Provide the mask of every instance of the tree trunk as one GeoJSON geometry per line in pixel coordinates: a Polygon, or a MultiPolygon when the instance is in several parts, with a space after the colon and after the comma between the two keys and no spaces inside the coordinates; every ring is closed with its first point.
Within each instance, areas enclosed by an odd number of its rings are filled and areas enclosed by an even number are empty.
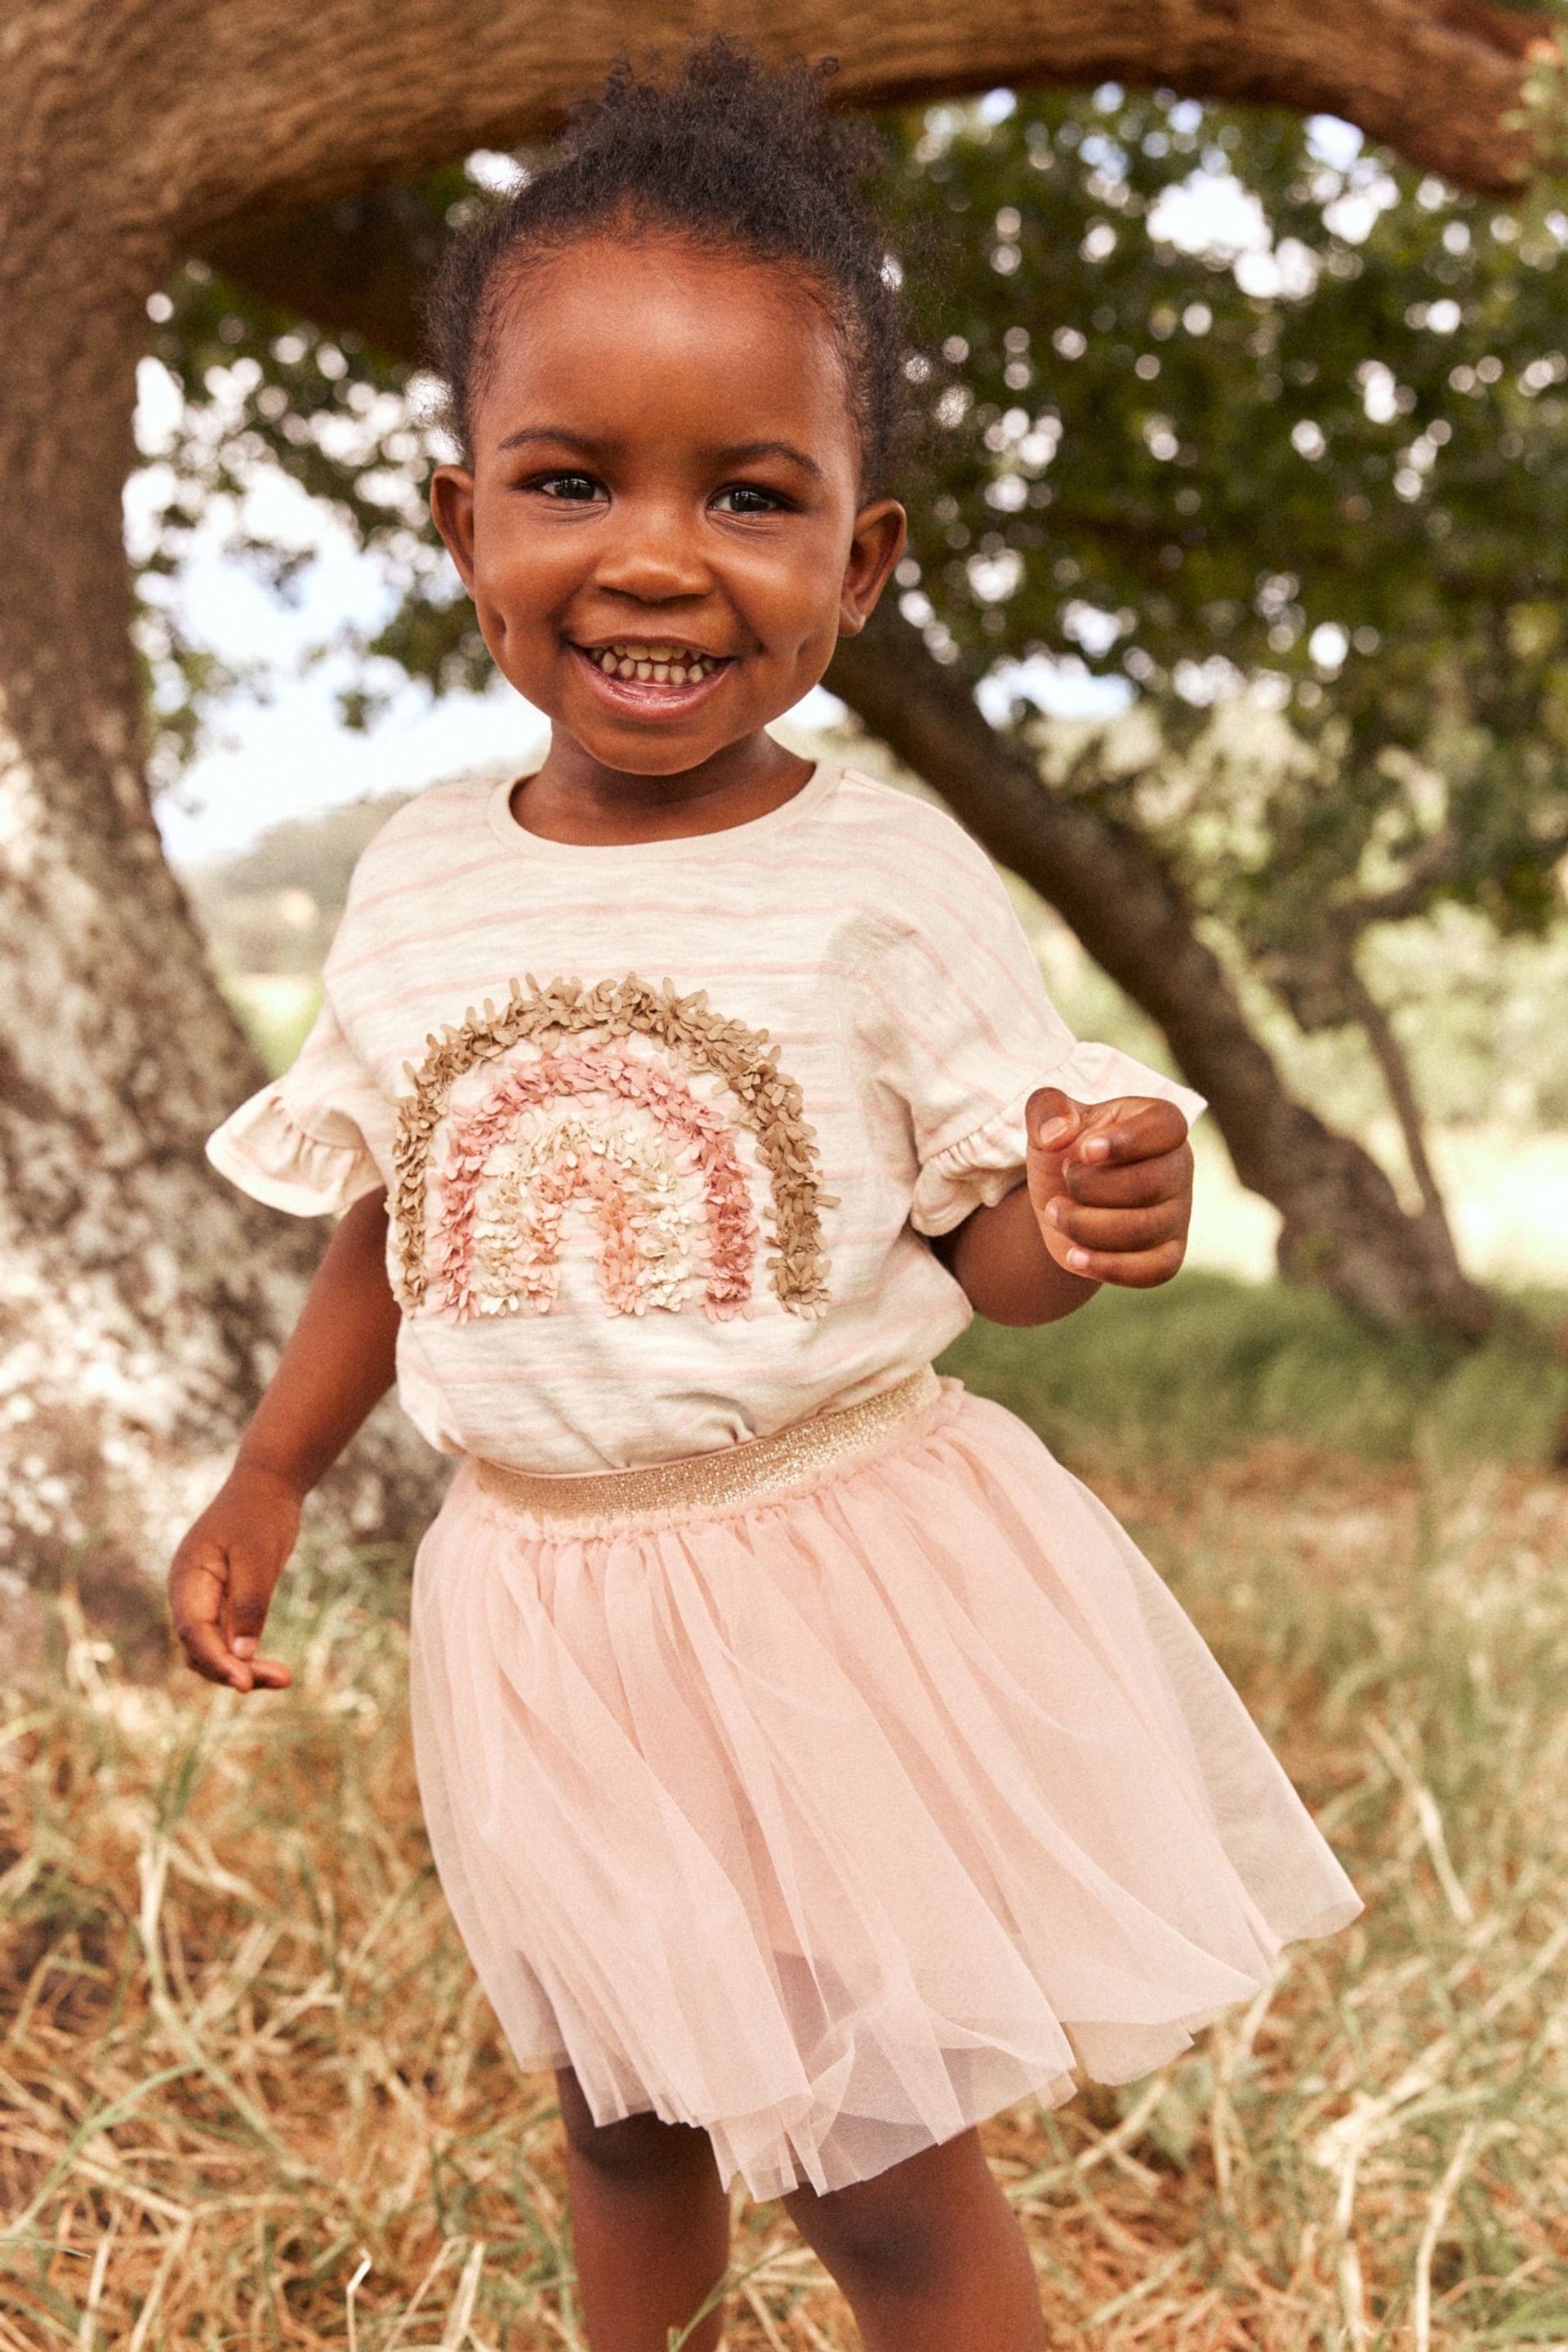
{"type": "Polygon", "coordinates": [[[1272,1202],[1283,1217],[1279,1262],[1288,1276],[1325,1287],[1343,1303],[1388,1328],[1426,1327],[1470,1342],[1485,1334],[1494,1313],[1489,1294],[1468,1280],[1427,1219],[1406,1216],[1387,1177],[1367,1151],[1291,1098],[1270,1055],[1252,1031],[1222,964],[1198,936],[1178,885],[1139,837],[1081,803],[1047,790],[1030,756],[989,728],[962,676],[932,660],[917,632],[887,603],[860,638],[843,642],[826,682],[880,739],[942,794],[989,852],[1029,884],[1066,919],[1089,952],[1163,1030],[1182,1074],[1206,1097],[1242,1182],[1272,1202]]]}
{"type": "MultiPolygon", "coordinates": [[[[0,476],[6,491],[6,551],[0,600],[1,928],[0,1131],[6,1355],[0,1468],[17,1558],[56,1566],[72,1540],[151,1562],[254,1394],[303,1282],[319,1237],[253,1208],[211,1178],[200,1156],[202,1135],[255,1081],[254,1065],[218,997],[145,807],[120,506],[145,299],[184,255],[489,146],[550,130],[627,40],[679,42],[709,12],[674,5],[636,20],[584,6],[545,14],[518,0],[25,0],[8,14],[0,92],[0,476]]],[[[1243,15],[1228,0],[1009,0],[980,12],[952,0],[737,2],[725,21],[770,52],[837,53],[845,99],[874,103],[1021,80],[1117,78],[1346,114],[1431,168],[1479,188],[1517,184],[1525,173],[1519,24],[1507,11],[1443,0],[1261,0],[1243,15]]],[[[371,1496],[392,1495],[401,1476],[395,1451],[371,1496]]]]}
{"type": "MultiPolygon", "coordinates": [[[[11,142],[0,222],[0,476],[8,487],[5,562],[0,574],[0,1531],[8,1562],[32,1576],[58,1572],[74,1549],[85,1584],[110,1602],[133,1564],[151,1565],[214,1471],[297,1308],[321,1234],[252,1205],[216,1180],[202,1157],[203,1137],[262,1076],[219,996],[184,898],[163,858],[141,781],[139,681],[128,633],[129,585],[121,530],[121,487],[134,455],[130,430],[135,362],[145,330],[144,289],[161,266],[128,223],[118,236],[47,150],[60,131],[40,102],[31,129],[39,154],[11,142]]],[[[337,1517],[379,1524],[425,1474],[407,1444],[383,1433],[337,1486],[337,1517]]]]}

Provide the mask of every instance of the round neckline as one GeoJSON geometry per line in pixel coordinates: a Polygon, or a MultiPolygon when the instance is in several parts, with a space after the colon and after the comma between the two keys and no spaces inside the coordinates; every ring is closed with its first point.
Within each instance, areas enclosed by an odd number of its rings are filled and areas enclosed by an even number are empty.
{"type": "Polygon", "coordinates": [[[837,762],[819,760],[803,786],[786,801],[755,819],[712,831],[627,843],[564,843],[532,833],[519,824],[510,810],[512,793],[536,770],[506,779],[491,793],[489,808],[491,829],[503,845],[519,854],[553,863],[605,866],[616,860],[654,862],[721,853],[735,845],[747,846],[773,833],[784,830],[815,810],[835,787],[842,772],[837,762]]]}

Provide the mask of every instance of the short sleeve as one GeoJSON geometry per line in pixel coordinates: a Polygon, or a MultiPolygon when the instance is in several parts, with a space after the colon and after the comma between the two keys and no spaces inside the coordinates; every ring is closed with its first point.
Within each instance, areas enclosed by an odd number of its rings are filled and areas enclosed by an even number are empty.
{"type": "Polygon", "coordinates": [[[981,1205],[994,1205],[1021,1181],[1026,1157],[1026,1105],[1034,1091],[1049,1085],[1087,1104],[1134,1094],[1170,1100],[1192,1121],[1205,1108],[1204,1097],[1112,1045],[1077,1040],[1051,1002],[1037,961],[1000,878],[973,844],[953,827],[952,846],[919,901],[911,891],[906,900],[907,918],[868,976],[879,1009],[881,1077],[901,1096],[919,1164],[909,1219],[927,1237],[947,1234],[981,1205]]]}
{"type": "Polygon", "coordinates": [[[385,1181],[367,1140],[367,1129],[376,1130],[382,1100],[371,1074],[348,1040],[328,999],[289,1071],[243,1103],[209,1138],[205,1153],[214,1166],[246,1193],[270,1206],[303,1217],[340,1212],[385,1181]]]}

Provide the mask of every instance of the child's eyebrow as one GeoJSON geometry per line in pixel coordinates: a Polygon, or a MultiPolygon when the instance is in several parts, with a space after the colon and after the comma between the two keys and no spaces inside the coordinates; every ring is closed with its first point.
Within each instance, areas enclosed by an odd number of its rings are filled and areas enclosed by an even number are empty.
{"type": "Polygon", "coordinates": [[[602,445],[590,437],[562,428],[551,426],[524,426],[505,436],[498,446],[504,452],[531,442],[545,441],[565,446],[587,454],[594,454],[602,445]]]}
{"type": "MultiPolygon", "coordinates": [[[[761,439],[739,445],[726,446],[703,453],[708,461],[723,468],[769,457],[783,458],[818,480],[826,479],[823,468],[803,449],[783,439],[761,439]]],[[[531,443],[545,442],[567,447],[589,457],[602,456],[606,446],[603,440],[561,427],[541,425],[521,427],[503,438],[498,446],[503,453],[531,443]]]]}
{"type": "Polygon", "coordinates": [[[795,465],[819,480],[826,478],[822,467],[804,451],[795,445],[782,440],[760,440],[724,448],[713,453],[716,459],[725,464],[741,464],[768,456],[779,457],[795,465]]]}

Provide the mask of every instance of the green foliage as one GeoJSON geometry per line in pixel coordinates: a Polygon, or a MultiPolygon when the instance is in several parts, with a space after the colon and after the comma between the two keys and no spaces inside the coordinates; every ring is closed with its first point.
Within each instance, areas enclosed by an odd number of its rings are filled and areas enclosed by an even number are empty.
{"type": "Polygon", "coordinates": [[[356,802],[270,827],[246,853],[188,870],[184,878],[226,992],[270,1069],[282,1069],[291,1061],[320,1001],[319,973],[346,903],[350,877],[364,847],[407,796],[390,794],[356,802]]]}
{"type": "Polygon", "coordinates": [[[255,897],[308,889],[330,915],[333,929],[342,910],[353,873],[363,851],[410,796],[395,793],[363,798],[271,825],[247,848],[190,877],[198,896],[212,888],[235,897],[255,897]]]}
{"type": "MultiPolygon", "coordinates": [[[[177,582],[196,529],[216,509],[234,517],[228,547],[285,600],[296,587],[310,551],[260,534],[239,516],[247,488],[270,465],[333,515],[361,548],[377,557],[398,602],[384,633],[352,633],[344,641],[364,666],[362,679],[342,699],[345,724],[363,727],[379,706],[375,664],[387,661],[441,692],[481,688],[489,676],[488,655],[427,515],[427,475],[442,452],[437,390],[401,359],[386,358],[354,333],[333,333],[247,293],[196,259],[147,306],[155,327],[151,349],[178,386],[184,410],[171,441],[154,452],[136,627],[153,716],[153,782],[165,785],[204,740],[204,722],[214,702],[255,677],[202,661],[178,618],[177,582]]],[[[437,223],[460,227],[486,195],[459,166],[422,180],[409,193],[437,223]]]]}
{"type": "Polygon", "coordinates": [[[1018,1413],[1074,1465],[1133,1471],[1151,1465],[1201,1465],[1269,1440],[1378,1463],[1405,1460],[1549,1462],[1568,1407],[1568,1372],[1554,1349],[1550,1318],[1568,1311],[1568,1302],[1541,1300],[1536,1312],[1509,1311],[1484,1349],[1469,1354],[1424,1336],[1393,1337],[1358,1321],[1321,1293],[1189,1271],[1165,1290],[1145,1295],[1106,1291],[1078,1317],[1037,1331],[1012,1331],[977,1321],[949,1353],[942,1367],[1018,1413]]]}
{"type": "Polygon", "coordinates": [[[1178,742],[1215,702],[1245,692],[1287,709],[1308,755],[1279,765],[1250,824],[1216,826],[1190,798],[1154,814],[1118,779],[1090,779],[1112,803],[1165,836],[1205,900],[1237,920],[1255,945],[1300,948],[1335,908],[1355,927],[1401,886],[1467,898],[1508,927],[1540,928],[1556,902],[1550,870],[1568,839],[1568,646],[1561,619],[1568,519],[1563,313],[1568,218],[1542,203],[1523,212],[1456,193],[1383,156],[1331,165],[1295,117],[1238,114],[1107,89],[1095,97],[1033,97],[1000,121],[984,109],[937,110],[907,129],[891,180],[899,234],[928,249],[921,316],[929,359],[913,362],[934,457],[913,509],[904,604],[936,654],[978,676],[998,657],[1047,652],[1132,681],[1178,742]],[[1184,251],[1173,240],[1185,186],[1198,167],[1251,202],[1264,252],[1184,251]]]}
{"type": "Polygon", "coordinates": [[[320,981],[307,973],[249,972],[240,976],[224,975],[221,984],[225,995],[270,1075],[280,1075],[294,1063],[320,1009],[323,992],[320,981]]]}

